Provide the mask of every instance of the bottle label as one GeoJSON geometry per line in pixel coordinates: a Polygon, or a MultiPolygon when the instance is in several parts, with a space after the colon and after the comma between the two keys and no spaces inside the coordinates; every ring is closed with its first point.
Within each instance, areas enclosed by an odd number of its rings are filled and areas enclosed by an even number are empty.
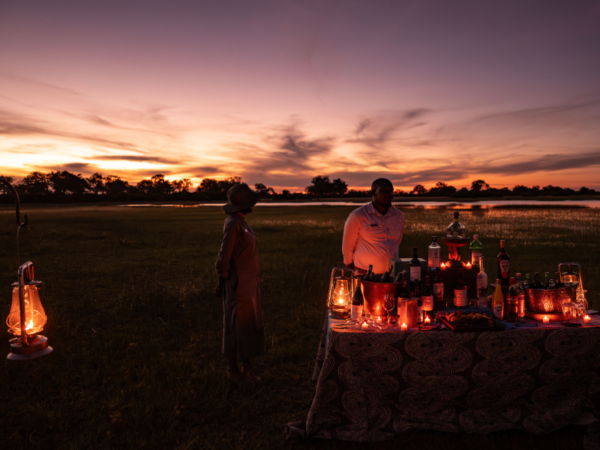
{"type": "Polygon", "coordinates": [[[440,267],[440,249],[438,248],[429,248],[428,253],[428,265],[430,269],[434,269],[440,267]]]}
{"type": "Polygon", "coordinates": [[[464,307],[468,306],[467,289],[463,290],[455,289],[454,292],[454,305],[457,307],[464,307]]]}
{"type": "Polygon", "coordinates": [[[503,316],[503,304],[501,303],[499,303],[494,305],[493,310],[494,315],[497,319],[502,320],[503,316]]]}
{"type": "Polygon", "coordinates": [[[479,263],[480,259],[483,255],[482,251],[477,250],[471,252],[471,257],[472,261],[471,262],[473,266],[475,265],[479,265],[479,263]]]}
{"type": "Polygon", "coordinates": [[[442,299],[444,295],[444,284],[442,283],[434,283],[433,286],[433,294],[435,298],[442,299]]]}
{"type": "Polygon", "coordinates": [[[510,278],[509,277],[509,260],[502,260],[499,262],[500,266],[501,274],[501,278],[506,279],[510,278]]]}
{"type": "Polygon", "coordinates": [[[354,319],[359,319],[362,317],[363,309],[363,305],[358,305],[352,304],[351,307],[351,317],[354,319]]]}
{"type": "Polygon", "coordinates": [[[433,311],[434,309],[434,300],[433,296],[423,296],[421,297],[422,303],[422,310],[427,311],[433,311]]]}
{"type": "Polygon", "coordinates": [[[411,281],[418,280],[420,281],[421,279],[421,266],[410,266],[410,279],[411,281]]]}

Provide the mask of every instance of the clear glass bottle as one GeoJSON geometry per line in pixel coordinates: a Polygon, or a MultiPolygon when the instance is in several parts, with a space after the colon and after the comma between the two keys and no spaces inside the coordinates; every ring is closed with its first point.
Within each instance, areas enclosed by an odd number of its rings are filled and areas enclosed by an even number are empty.
{"type": "Polygon", "coordinates": [[[473,269],[479,269],[479,260],[483,255],[483,246],[479,239],[479,235],[474,233],[473,237],[473,241],[469,245],[469,249],[471,252],[471,262],[473,269]]]}
{"type": "Polygon", "coordinates": [[[480,257],[479,261],[480,271],[477,275],[476,281],[477,285],[478,305],[479,308],[485,308],[488,306],[487,301],[488,277],[484,267],[484,257],[480,257]]]}
{"type": "Polygon", "coordinates": [[[440,267],[441,252],[441,248],[437,241],[437,236],[432,236],[432,242],[428,248],[428,265],[429,269],[436,269],[440,267]]]}
{"type": "Polygon", "coordinates": [[[454,220],[447,228],[447,237],[455,237],[462,238],[466,237],[466,230],[463,224],[459,223],[459,212],[455,210],[454,215],[454,220]]]}

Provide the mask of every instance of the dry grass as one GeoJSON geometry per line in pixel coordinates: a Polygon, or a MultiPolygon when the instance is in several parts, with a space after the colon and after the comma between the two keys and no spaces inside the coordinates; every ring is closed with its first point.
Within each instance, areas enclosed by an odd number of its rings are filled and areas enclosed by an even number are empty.
{"type": "MultiPolygon", "coordinates": [[[[337,442],[284,440],[285,423],[305,419],[316,388],[310,379],[325,313],[325,296],[330,268],[341,263],[341,240],[344,221],[352,207],[260,207],[247,218],[258,234],[263,277],[261,284],[266,323],[267,353],[255,364],[265,383],[257,389],[236,389],[225,381],[225,364],[220,353],[222,311],[220,300],[213,296],[214,261],[220,245],[224,216],[218,208],[126,208],[88,207],[27,208],[32,228],[32,260],[36,267],[36,276],[45,283],[40,295],[49,317],[45,333],[56,351],[50,356],[28,364],[0,362],[0,449],[9,448],[172,448],[176,449],[243,448],[396,448],[499,449],[540,447],[550,448],[581,447],[583,429],[573,427],[547,436],[533,437],[516,432],[477,436],[424,432],[409,433],[399,441],[367,445],[337,442]]],[[[495,274],[493,260],[500,238],[505,238],[514,267],[524,272],[555,272],[559,261],[579,261],[585,266],[592,307],[600,308],[598,293],[600,209],[494,209],[463,211],[460,217],[470,233],[478,231],[486,248],[488,272],[495,274]]],[[[432,234],[441,235],[452,218],[448,209],[405,208],[407,226],[400,254],[409,255],[414,244],[424,253],[432,234]]],[[[8,315],[11,284],[15,279],[13,212],[0,212],[0,280],[4,289],[0,312],[8,315]]],[[[8,334],[4,331],[0,351],[8,354],[8,334]]],[[[27,253],[28,237],[23,238],[23,253],[27,253]]]]}

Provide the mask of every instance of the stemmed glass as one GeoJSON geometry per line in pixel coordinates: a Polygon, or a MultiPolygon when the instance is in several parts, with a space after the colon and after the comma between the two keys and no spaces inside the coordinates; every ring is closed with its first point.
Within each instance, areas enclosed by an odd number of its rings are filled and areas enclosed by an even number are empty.
{"type": "Polygon", "coordinates": [[[366,314],[365,313],[364,318],[369,327],[370,328],[374,329],[376,331],[382,331],[383,328],[378,324],[376,322],[372,317],[371,314],[366,314]]]}
{"type": "Polygon", "coordinates": [[[384,307],[387,312],[387,328],[391,328],[392,326],[391,322],[390,321],[391,312],[394,308],[396,305],[396,298],[395,293],[388,293],[384,295],[383,304],[384,307]]]}
{"type": "Polygon", "coordinates": [[[571,322],[573,322],[574,321],[573,316],[574,318],[573,311],[573,303],[569,301],[567,301],[562,303],[563,319],[564,322],[567,322],[569,319],[569,314],[571,314],[571,322]]]}

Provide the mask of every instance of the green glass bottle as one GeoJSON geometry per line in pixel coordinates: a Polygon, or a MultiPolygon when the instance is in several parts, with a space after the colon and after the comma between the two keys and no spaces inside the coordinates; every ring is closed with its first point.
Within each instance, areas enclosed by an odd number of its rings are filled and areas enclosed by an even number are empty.
{"type": "Polygon", "coordinates": [[[471,252],[471,263],[473,269],[479,269],[479,261],[483,254],[483,246],[479,239],[478,234],[473,234],[473,241],[469,245],[469,249],[471,252]]]}

